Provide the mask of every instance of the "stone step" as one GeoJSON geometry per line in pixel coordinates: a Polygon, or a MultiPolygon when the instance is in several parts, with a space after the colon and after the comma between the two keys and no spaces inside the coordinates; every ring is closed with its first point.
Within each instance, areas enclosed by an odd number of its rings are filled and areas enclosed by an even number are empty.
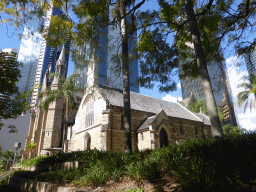
{"type": "Polygon", "coordinates": [[[13,177],[12,175],[9,179],[9,183],[8,190],[10,187],[13,191],[32,192],[50,192],[48,191],[57,192],[93,192],[87,190],[87,191],[80,189],[79,189],[72,187],[67,187],[55,184],[53,184],[45,182],[41,182],[27,179],[18,177],[13,177]]]}

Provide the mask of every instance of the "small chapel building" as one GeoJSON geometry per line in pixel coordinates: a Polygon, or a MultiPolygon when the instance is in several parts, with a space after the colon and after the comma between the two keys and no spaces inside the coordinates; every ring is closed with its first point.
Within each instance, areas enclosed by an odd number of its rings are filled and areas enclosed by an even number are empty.
{"type": "MultiPolygon", "coordinates": [[[[67,125],[67,129],[64,129],[64,118],[65,110],[63,98],[56,100],[50,104],[48,110],[43,111],[40,106],[40,101],[32,111],[28,135],[25,146],[32,141],[36,144],[36,148],[31,152],[25,147],[23,154],[23,159],[27,159],[32,157],[65,151],[69,152],[73,151],[93,149],[124,152],[125,146],[125,138],[123,122],[123,95],[121,89],[113,88],[104,85],[98,84],[97,80],[96,63],[93,67],[88,69],[87,84],[89,85],[84,93],[78,92],[74,94],[77,108],[73,110],[69,110],[69,114],[67,125]]],[[[211,137],[211,129],[209,117],[202,113],[193,113],[180,104],[159,99],[133,92],[130,93],[132,149],[137,150],[152,149],[174,143],[179,143],[192,138],[203,137],[211,137]]],[[[58,89],[60,85],[57,76],[52,80],[48,79],[49,68],[42,84],[42,90],[46,90],[47,88],[58,89]]],[[[67,69],[63,49],[56,66],[56,72],[61,73],[67,69]]]]}
{"type": "MultiPolygon", "coordinates": [[[[162,147],[167,144],[181,142],[190,138],[203,137],[209,137],[211,133],[209,117],[201,113],[197,114],[190,111],[178,103],[174,103],[133,92],[130,93],[131,111],[132,147],[135,150],[153,149],[157,147],[162,147]]],[[[101,85],[96,85],[93,91],[85,93],[82,99],[76,115],[74,125],[69,127],[68,139],[68,151],[86,150],[95,148],[101,150],[109,150],[113,151],[124,152],[125,142],[123,124],[123,95],[121,90],[101,85]]]]}

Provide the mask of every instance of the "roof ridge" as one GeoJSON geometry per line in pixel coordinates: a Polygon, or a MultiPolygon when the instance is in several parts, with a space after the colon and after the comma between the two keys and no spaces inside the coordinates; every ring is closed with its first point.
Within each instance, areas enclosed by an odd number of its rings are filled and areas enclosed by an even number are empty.
{"type": "Polygon", "coordinates": [[[179,103],[176,103],[183,108],[194,116],[201,121],[202,121],[199,117],[185,107],[183,106],[179,103]]]}
{"type": "Polygon", "coordinates": [[[197,113],[205,117],[210,119],[209,116],[203,113],[197,113]]]}
{"type": "Polygon", "coordinates": [[[142,95],[148,97],[159,100],[170,103],[176,104],[176,102],[173,102],[161,99],[150,96],[146,95],[144,95],[140,93],[132,92],[134,93],[142,95]]]}

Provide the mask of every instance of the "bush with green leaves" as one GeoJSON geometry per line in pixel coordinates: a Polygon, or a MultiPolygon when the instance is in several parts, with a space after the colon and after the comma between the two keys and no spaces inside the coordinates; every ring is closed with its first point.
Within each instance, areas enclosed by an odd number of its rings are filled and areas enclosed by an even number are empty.
{"type": "Polygon", "coordinates": [[[161,178],[166,174],[177,177],[182,184],[184,191],[190,191],[194,190],[203,191],[251,191],[255,185],[256,177],[254,173],[256,172],[256,163],[255,165],[256,156],[254,152],[256,140],[256,132],[248,132],[230,137],[202,139],[203,138],[192,139],[180,144],[174,144],[161,148],[139,152],[134,152],[125,154],[107,151],[91,150],[60,154],[56,154],[48,156],[35,158],[28,160],[27,165],[36,164],[51,163],[79,160],[84,162],[77,170],[62,170],[50,172],[38,173],[34,178],[50,181],[56,181],[73,183],[76,186],[90,185],[97,186],[104,184],[110,179],[118,181],[120,177],[125,175],[136,181],[147,180],[153,183],[155,178],[161,178]],[[234,165],[234,160],[239,159],[239,163],[234,165]],[[244,186],[249,187],[246,190],[244,186]]]}

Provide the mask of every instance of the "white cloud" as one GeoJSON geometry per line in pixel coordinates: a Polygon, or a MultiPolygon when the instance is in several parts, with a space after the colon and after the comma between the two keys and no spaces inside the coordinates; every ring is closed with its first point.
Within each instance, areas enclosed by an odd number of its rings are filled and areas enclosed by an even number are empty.
{"type": "MultiPolygon", "coordinates": [[[[177,101],[177,96],[166,95],[165,97],[162,97],[162,100],[164,100],[176,103],[177,101]]],[[[178,100],[181,101],[182,99],[182,98],[178,96],[178,100]]]]}
{"type": "Polygon", "coordinates": [[[181,88],[181,83],[178,83],[177,86],[177,88],[181,88]]]}

